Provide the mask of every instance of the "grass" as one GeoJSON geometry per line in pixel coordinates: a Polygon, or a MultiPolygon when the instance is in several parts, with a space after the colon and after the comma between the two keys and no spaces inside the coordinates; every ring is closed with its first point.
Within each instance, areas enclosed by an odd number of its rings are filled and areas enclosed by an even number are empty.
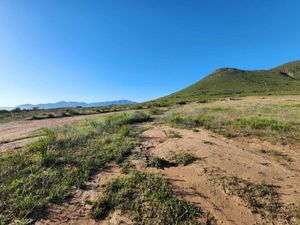
{"type": "Polygon", "coordinates": [[[168,132],[167,130],[167,137],[170,138],[182,138],[182,137],[179,132],[173,130],[169,130],[168,132]]]}
{"type": "Polygon", "coordinates": [[[22,136],[17,138],[12,139],[8,139],[2,140],[1,139],[0,144],[4,144],[14,142],[23,140],[28,139],[34,138],[37,137],[43,136],[43,131],[36,131],[38,132],[33,132],[33,133],[26,136],[22,136]]]}
{"type": "Polygon", "coordinates": [[[282,162],[282,161],[289,162],[289,163],[293,161],[291,157],[288,155],[284,153],[274,150],[268,150],[262,149],[260,152],[267,155],[274,157],[277,161],[282,162]]]}
{"type": "Polygon", "coordinates": [[[282,122],[274,119],[262,117],[252,117],[248,118],[240,118],[236,119],[236,125],[242,128],[245,128],[249,127],[253,129],[269,129],[274,130],[280,132],[288,132],[290,128],[291,130],[291,125],[288,123],[282,122]]]}
{"type": "Polygon", "coordinates": [[[270,70],[256,70],[250,71],[231,68],[222,68],[215,71],[196,83],[184,89],[165,97],[149,102],[149,104],[156,105],[167,105],[191,102],[205,102],[218,99],[227,98],[237,99],[237,98],[245,96],[257,96],[280,95],[291,95],[300,94],[300,61],[295,61],[270,70]]]}
{"type": "Polygon", "coordinates": [[[112,210],[119,209],[125,213],[130,215],[135,224],[139,224],[152,225],[152,224],[165,225],[171,224],[178,225],[186,225],[199,224],[196,219],[199,212],[194,206],[189,203],[179,199],[175,195],[172,191],[167,180],[161,174],[149,174],[149,173],[132,170],[128,175],[113,179],[107,185],[104,196],[95,203],[93,209],[93,217],[97,219],[104,219],[112,210]]]}
{"type": "MultiPolygon", "coordinates": [[[[102,106],[96,107],[82,107],[66,108],[46,109],[42,109],[20,110],[22,109],[8,111],[6,110],[0,110],[0,123],[4,123],[13,121],[24,120],[37,120],[48,119],[68,117],[72,116],[87,115],[99,114],[103,113],[116,112],[131,110],[136,110],[143,109],[151,107],[151,106],[140,104],[127,104],[123,105],[102,106]]],[[[159,110],[161,109],[156,109],[159,110]]]]}
{"type": "Polygon", "coordinates": [[[199,159],[194,155],[190,153],[186,152],[181,152],[183,153],[172,153],[171,160],[173,162],[177,164],[177,165],[181,165],[185,166],[190,164],[199,159]]]}
{"type": "Polygon", "coordinates": [[[279,187],[265,182],[259,183],[254,183],[248,180],[242,179],[236,176],[219,176],[224,191],[229,194],[238,196],[246,202],[251,209],[253,213],[257,213],[261,215],[266,220],[272,221],[272,224],[278,224],[295,225],[299,224],[300,218],[300,205],[292,204],[287,205],[281,202],[280,197],[278,190],[279,187]]]}
{"type": "Polygon", "coordinates": [[[165,159],[158,157],[154,157],[150,159],[149,164],[152,168],[153,167],[160,169],[164,169],[166,167],[175,166],[176,164],[174,166],[174,163],[172,163],[165,159]]]}
{"type": "Polygon", "coordinates": [[[60,202],[70,197],[72,188],[78,188],[82,187],[87,179],[107,163],[111,161],[122,163],[130,153],[131,149],[139,143],[138,129],[131,126],[131,124],[148,120],[149,118],[146,114],[139,112],[134,113],[122,114],[108,117],[101,120],[89,120],[54,130],[45,130],[45,136],[36,142],[21,150],[16,152],[8,152],[0,155],[0,224],[7,224],[15,222],[25,223],[36,218],[39,211],[44,209],[50,203],[60,202]]]}
{"type": "Polygon", "coordinates": [[[257,97],[247,98],[237,101],[220,101],[204,104],[193,104],[174,108],[169,111],[162,121],[175,128],[193,129],[201,127],[223,135],[227,137],[246,136],[256,136],[260,138],[283,143],[300,142],[300,111],[298,106],[297,108],[299,97],[295,96],[291,96],[289,101],[281,97],[265,97],[263,100],[257,97]]]}

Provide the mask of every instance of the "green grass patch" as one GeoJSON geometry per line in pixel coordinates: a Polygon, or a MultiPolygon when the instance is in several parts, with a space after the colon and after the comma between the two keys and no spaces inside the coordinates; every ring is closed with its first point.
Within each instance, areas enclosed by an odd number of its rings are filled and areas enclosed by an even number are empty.
{"type": "Polygon", "coordinates": [[[167,116],[165,120],[165,121],[173,127],[180,128],[192,129],[193,128],[202,126],[206,128],[207,129],[211,128],[211,126],[213,119],[211,116],[207,115],[200,114],[195,117],[190,116],[186,115],[187,116],[180,114],[172,114],[168,116],[167,116]]]}
{"type": "Polygon", "coordinates": [[[158,157],[154,157],[150,159],[149,164],[152,167],[159,168],[157,169],[162,169],[166,167],[174,166],[177,164],[172,163],[165,159],[158,157]]]}
{"type": "Polygon", "coordinates": [[[240,118],[235,121],[236,125],[242,128],[251,127],[249,128],[256,129],[269,129],[274,130],[280,132],[285,132],[290,130],[291,128],[290,124],[279,121],[274,119],[262,117],[252,117],[248,118],[240,118]]]}
{"type": "Polygon", "coordinates": [[[92,216],[96,219],[102,219],[106,217],[110,211],[117,209],[129,214],[131,219],[137,224],[153,225],[151,224],[166,225],[170,224],[179,225],[186,225],[199,224],[196,219],[199,212],[194,206],[189,203],[179,199],[176,197],[169,186],[168,182],[161,174],[150,174],[145,172],[131,171],[129,174],[112,180],[108,183],[105,191],[105,195],[94,204],[92,216]]]}
{"type": "Polygon", "coordinates": [[[78,123],[55,130],[46,130],[43,138],[23,149],[17,152],[8,152],[0,155],[0,224],[8,224],[18,220],[23,221],[36,216],[34,213],[48,205],[51,202],[60,202],[67,198],[71,195],[71,189],[75,187],[79,188],[82,187],[87,179],[108,162],[113,161],[121,163],[125,160],[133,147],[139,144],[138,129],[128,125],[138,122],[145,121],[149,119],[147,115],[140,113],[132,113],[113,116],[100,120],[90,120],[78,123]]]}
{"type": "Polygon", "coordinates": [[[190,153],[186,152],[181,152],[183,153],[172,153],[171,160],[173,162],[179,165],[181,165],[185,166],[190,164],[196,161],[197,160],[199,159],[194,155],[190,153]]]}

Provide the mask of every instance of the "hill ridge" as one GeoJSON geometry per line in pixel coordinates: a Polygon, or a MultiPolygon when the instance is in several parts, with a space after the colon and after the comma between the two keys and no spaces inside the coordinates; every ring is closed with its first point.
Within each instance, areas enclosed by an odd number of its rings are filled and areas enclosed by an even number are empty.
{"type": "Polygon", "coordinates": [[[229,67],[222,67],[215,70],[211,73],[197,82],[179,91],[153,101],[156,103],[161,104],[165,104],[182,102],[205,101],[211,99],[227,97],[238,97],[256,95],[277,95],[300,94],[300,60],[289,62],[267,70],[263,69],[257,70],[246,70],[229,67]]]}

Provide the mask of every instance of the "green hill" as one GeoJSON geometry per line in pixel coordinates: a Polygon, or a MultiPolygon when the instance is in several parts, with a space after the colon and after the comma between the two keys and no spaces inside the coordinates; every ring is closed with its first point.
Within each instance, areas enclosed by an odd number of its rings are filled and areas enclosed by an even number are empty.
{"type": "Polygon", "coordinates": [[[192,101],[203,101],[211,99],[226,97],[236,97],[256,95],[277,95],[300,94],[300,61],[294,61],[269,70],[255,70],[251,71],[232,68],[221,68],[215,71],[203,79],[192,85],[184,89],[165,97],[156,100],[153,102],[166,104],[170,103],[192,101]]]}

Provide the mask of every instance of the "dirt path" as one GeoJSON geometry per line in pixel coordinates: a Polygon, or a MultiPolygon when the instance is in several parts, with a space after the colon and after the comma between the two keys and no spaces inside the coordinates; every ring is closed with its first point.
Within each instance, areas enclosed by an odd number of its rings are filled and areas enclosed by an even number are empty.
{"type": "Polygon", "coordinates": [[[118,166],[114,164],[110,164],[98,173],[86,183],[86,187],[82,190],[76,190],[74,195],[69,201],[59,205],[53,205],[49,207],[48,214],[45,219],[43,219],[37,222],[36,225],[89,225],[106,225],[131,224],[131,221],[123,216],[121,216],[119,210],[113,213],[105,220],[97,222],[91,216],[91,206],[88,202],[95,202],[103,193],[103,188],[108,181],[113,178],[122,175],[118,166]]]}
{"type": "MultiPolygon", "coordinates": [[[[189,130],[173,129],[165,126],[155,126],[143,133],[143,137],[149,140],[144,142],[146,149],[151,148],[147,154],[167,159],[174,153],[187,152],[192,153],[200,159],[195,162],[186,166],[172,167],[166,168],[162,171],[170,180],[176,191],[185,199],[193,203],[212,215],[216,220],[217,224],[234,224],[239,225],[262,224],[262,220],[258,214],[253,214],[244,202],[236,196],[226,194],[220,185],[216,185],[215,178],[208,172],[219,168],[227,176],[235,175],[244,179],[259,183],[263,181],[280,186],[280,192],[283,203],[296,203],[300,198],[300,174],[299,170],[300,166],[300,151],[290,150],[287,146],[275,145],[257,140],[238,139],[234,140],[223,137],[202,129],[198,132],[194,132],[189,130]],[[167,138],[168,130],[173,130],[179,133],[181,138],[167,138]],[[286,160],[287,157],[281,158],[276,154],[271,154],[272,151],[280,152],[289,157],[292,162],[286,160]]],[[[155,169],[150,169],[150,171],[158,171],[155,169]]]]}
{"type": "MultiPolygon", "coordinates": [[[[229,139],[200,128],[197,132],[191,130],[179,129],[174,129],[167,126],[151,123],[146,123],[140,126],[151,127],[140,135],[145,139],[141,147],[133,151],[140,151],[145,157],[131,161],[139,169],[151,172],[161,172],[166,175],[176,193],[184,199],[191,202],[202,210],[207,218],[213,218],[211,224],[237,225],[250,225],[267,224],[258,214],[254,214],[244,201],[235,195],[229,195],[223,187],[219,184],[211,171],[218,170],[227,176],[236,176],[257,183],[266,182],[280,186],[279,192],[282,202],[287,204],[300,202],[300,151],[287,145],[276,145],[253,138],[243,138],[229,139]],[[198,160],[186,166],[169,167],[162,170],[147,167],[147,161],[150,157],[157,156],[168,160],[173,153],[181,153],[185,151],[196,156],[198,160]],[[170,130],[174,131],[181,137],[173,138],[168,136],[170,130]]],[[[102,225],[132,224],[132,222],[118,211],[113,212],[105,221],[96,221],[91,218],[91,206],[88,202],[93,202],[101,196],[105,184],[112,178],[121,175],[120,169],[116,165],[111,164],[97,174],[87,182],[85,190],[74,190],[74,196],[68,201],[62,204],[50,206],[47,215],[35,224],[41,225],[66,224],[77,225],[81,224],[102,225]]],[[[24,136],[43,127],[53,127],[60,126],[90,117],[91,116],[37,121],[29,121],[0,125],[0,138],[3,133],[8,138],[24,136]]],[[[29,141],[25,139],[21,141],[29,141]]]]}
{"type": "Polygon", "coordinates": [[[32,138],[30,137],[33,132],[45,128],[52,128],[62,126],[73,123],[73,122],[82,120],[101,116],[106,114],[102,114],[100,115],[94,115],[78,116],[61,118],[47,119],[39,120],[35,120],[19,121],[0,124],[0,153],[5,151],[14,149],[19,148],[32,142],[36,140],[36,138],[32,138]]]}

